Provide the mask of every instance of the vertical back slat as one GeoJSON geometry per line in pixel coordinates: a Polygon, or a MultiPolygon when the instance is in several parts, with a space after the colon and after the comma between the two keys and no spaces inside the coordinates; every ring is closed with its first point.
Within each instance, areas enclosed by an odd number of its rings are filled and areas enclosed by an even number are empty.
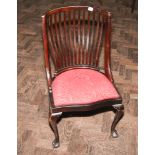
{"type": "Polygon", "coordinates": [[[74,57],[74,65],[78,64],[77,63],[77,55],[76,52],[77,54],[76,50],[77,52],[76,48],[77,50],[76,43],[76,18],[75,13],[76,13],[74,9],[73,14],[73,37],[74,47],[73,51],[74,55],[73,53],[74,57]]]}
{"type": "Polygon", "coordinates": [[[68,17],[69,23],[68,22],[69,25],[68,26],[69,30],[68,28],[69,33],[68,31],[69,35],[69,40],[68,38],[69,44],[69,49],[70,55],[69,53],[70,57],[70,66],[74,65],[73,64],[73,55],[72,50],[73,52],[72,48],[73,50],[72,38],[71,29],[72,31],[71,20],[71,12],[68,13],[68,17]]]}
{"type": "Polygon", "coordinates": [[[90,29],[92,29],[91,33],[90,42],[90,54],[91,52],[90,56],[90,60],[91,64],[89,64],[93,66],[93,60],[95,51],[93,49],[94,41],[95,27],[95,14],[93,11],[92,16],[92,28],[90,29]]]}
{"type": "Polygon", "coordinates": [[[53,19],[52,21],[53,17],[52,15],[50,18],[51,27],[50,25],[50,33],[51,31],[50,35],[51,33],[51,38],[53,45],[53,46],[55,50],[55,54],[56,58],[55,57],[57,64],[57,68],[61,67],[60,66],[60,57],[59,59],[60,55],[59,57],[57,46],[56,43],[54,30],[53,25],[53,19]]]}
{"type": "Polygon", "coordinates": [[[99,32],[99,17],[100,17],[99,13],[95,14],[97,15],[97,22],[96,20],[97,24],[97,25],[95,29],[96,29],[96,31],[94,35],[94,40],[95,38],[94,43],[93,49],[95,54],[93,60],[94,60],[93,63],[97,68],[96,63],[95,59],[96,57],[97,52],[96,54],[97,44],[99,32]]]}
{"type": "Polygon", "coordinates": [[[55,24],[54,22],[55,32],[55,39],[58,52],[60,64],[61,66],[59,67],[65,67],[63,65],[63,61],[62,60],[63,56],[62,51],[63,53],[60,43],[60,37],[58,31],[58,27],[57,14],[54,14],[54,20],[55,24]]]}
{"type": "Polygon", "coordinates": [[[89,35],[90,31],[90,12],[88,12],[88,21],[87,25],[88,23],[87,28],[87,34],[86,47],[86,64],[90,63],[88,62],[90,54],[89,53],[88,46],[89,48],[89,37],[90,33],[89,35]]]}
{"type": "Polygon", "coordinates": [[[53,46],[53,44],[51,38],[50,28],[48,24],[48,29],[47,34],[49,42],[49,49],[50,49],[49,53],[49,57],[51,57],[51,58],[56,69],[57,69],[57,65],[55,64],[57,64],[56,59],[55,50],[53,46]]]}
{"type": "Polygon", "coordinates": [[[64,42],[63,36],[62,25],[62,16],[60,15],[62,15],[60,11],[59,16],[59,30],[60,42],[60,46],[62,53],[62,54],[63,67],[66,67],[65,55],[64,55],[66,52],[66,48],[63,47],[65,47],[64,42]]]}
{"type": "Polygon", "coordinates": [[[81,38],[80,33],[80,8],[78,11],[78,66],[81,62],[81,53],[80,44],[81,46],[80,40],[80,36],[81,38]]]}
{"type": "Polygon", "coordinates": [[[70,23],[69,19],[70,13],[70,11],[66,12],[65,11],[65,15],[66,21],[65,19],[66,23],[66,32],[65,37],[66,35],[67,49],[68,53],[67,57],[68,61],[68,66],[71,66],[71,54],[70,41],[70,36],[69,38],[70,32],[70,24],[68,23],[70,23]]]}
{"type": "MultiPolygon", "coordinates": [[[[98,66],[99,60],[100,52],[99,49],[100,51],[100,46],[102,37],[103,29],[103,22],[104,20],[102,15],[101,17],[101,22],[99,30],[98,43],[97,42],[96,56],[96,66],[98,66]]],[[[100,22],[100,17],[99,20],[100,22]]]]}
{"type": "Polygon", "coordinates": [[[82,51],[82,64],[86,63],[85,62],[84,60],[85,46],[85,10],[83,10],[83,17],[82,30],[82,48],[83,46],[82,51]]]}
{"type": "Polygon", "coordinates": [[[69,52],[68,51],[68,39],[67,41],[68,37],[67,39],[66,25],[66,12],[63,12],[64,16],[64,41],[65,47],[63,48],[66,48],[65,58],[66,60],[66,64],[68,67],[70,63],[68,57],[69,52]]]}
{"type": "Polygon", "coordinates": [[[88,65],[91,65],[91,59],[92,55],[91,46],[91,40],[92,26],[92,21],[91,23],[92,19],[92,12],[90,12],[90,16],[89,23],[90,27],[89,36],[89,40],[88,51],[89,55],[88,60],[88,65]],[[90,26],[90,24],[91,24],[91,25],[90,26]]]}

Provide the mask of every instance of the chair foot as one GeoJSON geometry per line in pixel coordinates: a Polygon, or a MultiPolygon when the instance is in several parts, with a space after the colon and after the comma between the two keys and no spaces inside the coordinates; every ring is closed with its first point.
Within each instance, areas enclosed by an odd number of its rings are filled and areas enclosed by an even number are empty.
{"type": "Polygon", "coordinates": [[[115,138],[119,137],[119,135],[116,129],[115,130],[116,126],[123,116],[124,114],[124,105],[120,104],[118,105],[113,105],[113,108],[116,109],[116,112],[114,120],[111,127],[111,135],[114,139],[115,138]]]}
{"type": "Polygon", "coordinates": [[[57,139],[55,138],[52,143],[53,148],[58,148],[60,145],[59,139],[57,139]]]}
{"type": "Polygon", "coordinates": [[[55,137],[55,138],[52,143],[53,148],[58,148],[60,145],[59,139],[59,135],[57,127],[57,122],[60,117],[62,113],[52,113],[49,117],[49,123],[54,133],[55,137]]]}
{"type": "Polygon", "coordinates": [[[118,138],[119,136],[117,130],[115,130],[111,132],[111,136],[114,138],[118,138]]]}

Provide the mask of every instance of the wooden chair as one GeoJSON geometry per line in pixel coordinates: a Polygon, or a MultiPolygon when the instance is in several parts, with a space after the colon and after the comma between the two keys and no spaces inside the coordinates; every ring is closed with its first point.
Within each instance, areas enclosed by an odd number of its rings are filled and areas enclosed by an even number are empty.
{"type": "Polygon", "coordinates": [[[96,8],[85,6],[68,6],[51,10],[45,13],[42,17],[43,42],[44,46],[45,60],[45,66],[47,78],[49,96],[50,100],[49,113],[49,122],[54,132],[55,138],[52,144],[54,148],[59,147],[59,136],[57,126],[57,122],[63,112],[85,111],[94,110],[98,108],[109,107],[116,113],[114,120],[111,127],[111,135],[115,138],[119,136],[115,128],[117,124],[123,115],[124,106],[122,104],[122,100],[120,95],[114,86],[113,79],[110,67],[110,60],[111,38],[111,13],[107,11],[96,8]],[[103,61],[104,61],[102,69],[105,69],[102,72],[99,66],[99,59],[102,52],[104,55],[103,61]]]}

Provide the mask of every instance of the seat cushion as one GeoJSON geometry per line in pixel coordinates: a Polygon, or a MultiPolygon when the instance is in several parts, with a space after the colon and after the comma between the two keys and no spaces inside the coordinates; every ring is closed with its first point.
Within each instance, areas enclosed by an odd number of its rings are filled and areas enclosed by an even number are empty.
{"type": "Polygon", "coordinates": [[[71,69],[73,70],[66,71],[58,75],[54,80],[52,84],[53,95],[55,107],[56,106],[70,105],[81,104],[93,104],[94,102],[102,100],[119,98],[119,95],[113,85],[108,79],[105,75],[97,71],[89,69],[71,69]]]}

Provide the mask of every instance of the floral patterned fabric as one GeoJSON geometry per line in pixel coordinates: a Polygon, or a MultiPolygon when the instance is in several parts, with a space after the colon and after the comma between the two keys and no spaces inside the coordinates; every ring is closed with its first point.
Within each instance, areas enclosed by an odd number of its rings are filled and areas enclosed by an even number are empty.
{"type": "Polygon", "coordinates": [[[55,78],[52,84],[53,96],[55,105],[58,106],[77,104],[88,104],[88,103],[92,104],[94,102],[102,100],[119,98],[119,95],[113,85],[104,74],[100,73],[97,71],[89,69],[73,69],[62,73],[55,78]]]}

